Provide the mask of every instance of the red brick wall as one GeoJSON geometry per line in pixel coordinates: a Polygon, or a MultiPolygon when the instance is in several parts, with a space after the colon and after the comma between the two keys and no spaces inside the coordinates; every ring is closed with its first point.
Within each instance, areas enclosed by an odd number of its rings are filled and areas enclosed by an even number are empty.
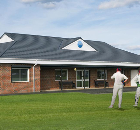
{"type": "Polygon", "coordinates": [[[124,69],[125,72],[124,73],[128,78],[128,80],[125,84],[126,88],[127,86],[131,86],[131,69],[124,69]]]}
{"type": "MultiPolygon", "coordinates": [[[[43,68],[45,67],[41,68],[40,77],[41,77],[40,82],[41,90],[46,90],[59,89],[59,81],[55,81],[55,68],[53,69],[51,68],[43,68]]],[[[68,68],[68,81],[74,81],[72,82],[76,83],[76,73],[73,68],[68,68]]],[[[58,68],[56,68],[56,69],[60,69],[58,68]]]]}
{"type": "Polygon", "coordinates": [[[55,73],[54,69],[48,68],[43,68],[45,67],[41,68],[40,75],[40,87],[41,85],[40,89],[43,90],[47,90],[55,88],[59,87],[58,86],[55,81],[55,73]]]}
{"type": "MultiPolygon", "coordinates": [[[[33,65],[29,65],[32,67],[29,70],[29,82],[11,82],[11,66],[14,64],[0,64],[0,94],[5,94],[20,93],[26,93],[33,92],[33,65]]],[[[36,65],[38,66],[35,66],[35,90],[36,92],[40,91],[40,65],[36,65]]]]}
{"type": "MultiPolygon", "coordinates": [[[[41,90],[48,90],[55,89],[59,89],[59,81],[55,81],[55,68],[41,68],[41,74],[40,72],[41,77],[41,81],[40,82],[41,86],[41,90]]],[[[95,80],[97,80],[97,72],[98,70],[102,70],[104,68],[86,68],[86,70],[89,70],[90,74],[90,88],[95,88],[94,81],[95,80]]],[[[106,68],[107,72],[107,80],[109,83],[109,87],[113,87],[114,83],[114,80],[110,78],[112,77],[111,76],[116,72],[116,68],[106,68]]],[[[76,71],[74,71],[74,68],[67,68],[68,70],[68,80],[71,81],[73,81],[76,85],[76,71]]],[[[124,69],[125,71],[125,75],[128,77],[128,81],[127,81],[125,86],[131,86],[131,69],[124,69]]],[[[84,68],[80,68],[80,70],[84,70],[84,68]]],[[[58,69],[57,67],[56,69],[58,69]]],[[[78,71],[78,68],[77,69],[78,71]]]]}
{"type": "MultiPolygon", "coordinates": [[[[0,94],[20,93],[26,93],[33,92],[33,65],[29,65],[32,67],[29,70],[29,82],[24,82],[12,83],[11,80],[11,66],[16,64],[0,64],[0,94]]],[[[45,68],[43,66],[40,70],[40,65],[36,65],[38,66],[35,66],[35,92],[39,92],[41,90],[46,90],[59,89],[59,81],[55,81],[55,72],[55,68],[45,68]]],[[[90,74],[90,88],[94,88],[95,86],[94,84],[94,80],[97,80],[97,70],[103,69],[101,68],[86,68],[86,70],[89,70],[90,74]]],[[[109,87],[113,87],[114,82],[115,81],[111,79],[111,76],[116,72],[116,68],[107,68],[107,80],[109,83],[109,87]]],[[[74,68],[65,68],[68,69],[68,79],[69,81],[73,81],[76,85],[76,71],[74,71],[74,68]]],[[[126,84],[126,86],[131,86],[131,69],[124,69],[125,71],[125,75],[129,78],[126,84]]],[[[77,70],[80,69],[80,70],[84,70],[84,68],[77,68],[77,70]]],[[[56,68],[56,69],[60,69],[61,68],[56,68]]],[[[23,65],[25,65],[24,63],[23,65]]]]}
{"type": "MultiPolygon", "coordinates": [[[[97,80],[97,71],[100,70],[104,70],[103,68],[90,68],[90,88],[94,88],[95,86],[94,80],[97,80]]],[[[107,71],[107,82],[109,83],[109,87],[112,87],[114,83],[114,80],[111,79],[111,76],[115,73],[116,69],[112,68],[106,68],[105,70],[108,70],[107,71]]],[[[102,87],[104,87],[103,85],[102,87]]]]}
{"type": "MultiPolygon", "coordinates": [[[[109,84],[109,87],[113,87],[114,83],[114,81],[115,80],[111,79],[111,76],[116,72],[116,68],[107,68],[104,70],[107,70],[107,80],[109,84]]],[[[90,74],[91,72],[90,76],[91,80],[90,79],[90,84],[91,88],[95,87],[94,84],[94,80],[91,79],[93,79],[97,80],[97,70],[101,70],[104,68],[94,68],[90,69],[90,74]]],[[[131,86],[131,69],[124,69],[125,73],[125,74],[128,78],[128,80],[125,85],[127,88],[127,86],[131,86]]]]}

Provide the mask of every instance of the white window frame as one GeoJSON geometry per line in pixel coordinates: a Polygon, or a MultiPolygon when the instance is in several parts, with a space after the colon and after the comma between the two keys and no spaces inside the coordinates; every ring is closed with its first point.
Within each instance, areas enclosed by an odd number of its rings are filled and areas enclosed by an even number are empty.
{"type": "Polygon", "coordinates": [[[11,68],[11,82],[29,82],[29,68],[11,68]],[[12,69],[19,69],[17,70],[26,69],[27,71],[27,81],[12,81],[12,69]]]}
{"type": "MultiPolygon", "coordinates": [[[[103,69],[98,69],[100,70],[97,70],[97,80],[103,80],[105,79],[98,79],[98,71],[104,71],[103,69]]],[[[107,70],[105,70],[106,77],[105,81],[106,79],[107,81],[107,70]]]]}
{"type": "MultiPolygon", "coordinates": [[[[68,69],[62,69],[63,70],[66,70],[67,72],[67,79],[65,80],[61,80],[63,81],[67,81],[68,80],[68,69]]],[[[55,72],[57,70],[61,71],[62,70],[61,69],[55,69],[55,72]]],[[[55,81],[62,81],[60,80],[56,80],[55,78],[55,81]]]]}

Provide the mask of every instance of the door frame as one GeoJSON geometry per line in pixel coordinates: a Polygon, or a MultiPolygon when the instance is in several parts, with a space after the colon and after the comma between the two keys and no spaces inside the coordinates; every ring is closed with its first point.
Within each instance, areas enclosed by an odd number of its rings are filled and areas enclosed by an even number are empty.
{"type": "Polygon", "coordinates": [[[137,86],[137,85],[134,80],[135,80],[135,79],[138,74],[138,70],[134,69],[136,70],[131,70],[131,86],[137,86]]]}
{"type": "MultiPolygon", "coordinates": [[[[84,88],[84,80],[83,76],[84,70],[83,69],[79,69],[81,70],[76,70],[76,88],[84,88]],[[77,73],[78,71],[82,71],[82,79],[81,80],[77,80],[77,73]],[[82,81],[82,86],[81,87],[77,87],[77,81],[82,81]]],[[[90,84],[89,86],[90,82],[90,77],[89,76],[90,76],[89,72],[91,71],[88,70],[86,70],[84,71],[88,71],[88,75],[88,79],[85,79],[85,81],[88,81],[88,87],[85,86],[85,88],[89,88],[90,84]]]]}

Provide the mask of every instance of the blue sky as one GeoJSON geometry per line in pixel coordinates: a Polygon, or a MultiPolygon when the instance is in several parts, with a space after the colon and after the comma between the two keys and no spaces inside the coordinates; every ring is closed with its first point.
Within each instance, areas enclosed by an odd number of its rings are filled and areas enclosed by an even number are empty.
{"type": "Polygon", "coordinates": [[[0,37],[5,32],[28,34],[48,36],[73,38],[74,37],[81,37],[85,40],[102,41],[107,43],[115,47],[140,55],[140,0],[0,0],[0,37]]]}

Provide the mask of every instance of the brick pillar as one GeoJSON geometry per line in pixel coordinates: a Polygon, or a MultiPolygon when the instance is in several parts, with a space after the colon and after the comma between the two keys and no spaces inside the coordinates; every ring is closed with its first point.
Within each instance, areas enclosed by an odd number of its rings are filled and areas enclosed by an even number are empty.
{"type": "Polygon", "coordinates": [[[40,65],[36,65],[38,66],[35,66],[34,71],[35,69],[35,92],[40,92],[40,65]]]}

